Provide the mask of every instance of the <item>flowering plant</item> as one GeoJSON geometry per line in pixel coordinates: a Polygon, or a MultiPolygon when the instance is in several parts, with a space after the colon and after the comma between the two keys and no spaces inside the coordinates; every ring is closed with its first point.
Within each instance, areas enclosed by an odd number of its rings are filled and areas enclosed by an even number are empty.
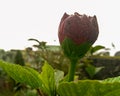
{"type": "Polygon", "coordinates": [[[97,39],[99,33],[97,20],[96,17],[97,16],[90,17],[92,16],[80,15],[79,13],[75,12],[74,15],[68,15],[66,12],[63,16],[60,23],[59,27],[59,31],[58,35],[60,43],[65,55],[70,59],[71,63],[69,74],[69,81],[72,81],[74,77],[75,67],[78,59],[83,57],[92,45],[97,39]]]}
{"type": "Polygon", "coordinates": [[[42,68],[42,72],[40,72],[40,73],[32,68],[15,64],[7,63],[9,62],[0,61],[0,67],[12,78],[17,82],[26,84],[27,86],[28,84],[31,89],[36,89],[38,93],[39,96],[120,96],[120,76],[103,80],[79,80],[76,82],[72,82],[74,79],[75,68],[78,60],[79,59],[83,57],[92,45],[97,39],[99,33],[97,20],[96,17],[97,16],[90,17],[92,16],[81,15],[77,13],[74,13],[74,15],[69,15],[65,13],[62,18],[59,26],[59,30],[58,35],[60,43],[61,46],[65,55],[69,58],[71,62],[70,67],[68,74],[68,79],[67,76],[65,78],[63,72],[59,70],[54,70],[46,61],[44,64],[42,68]]]}

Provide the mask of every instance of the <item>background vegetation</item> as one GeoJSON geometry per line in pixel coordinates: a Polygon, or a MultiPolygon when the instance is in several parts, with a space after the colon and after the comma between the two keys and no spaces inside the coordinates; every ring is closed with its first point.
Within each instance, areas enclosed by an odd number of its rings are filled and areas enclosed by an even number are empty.
{"type": "MultiPolygon", "coordinates": [[[[41,69],[45,61],[47,61],[54,69],[58,69],[64,71],[65,75],[67,74],[70,61],[66,58],[61,50],[60,46],[48,45],[46,45],[46,42],[41,42],[35,39],[28,39],[37,42],[37,44],[32,47],[29,47],[24,50],[13,50],[5,51],[2,49],[0,49],[0,59],[8,62],[18,64],[24,66],[28,66],[33,68],[39,72],[41,72],[41,69]],[[37,50],[33,50],[33,47],[37,48],[35,49],[37,50]]],[[[76,80],[81,79],[94,79],[98,80],[101,79],[105,79],[109,77],[113,77],[120,76],[120,67],[119,65],[120,61],[119,52],[116,52],[115,56],[111,57],[109,54],[109,52],[108,48],[104,48],[106,47],[100,45],[92,47],[91,48],[86,55],[82,60],[79,60],[76,72],[76,80]]],[[[1,90],[0,91],[0,96],[21,96],[22,93],[22,96],[37,96],[37,94],[36,90],[33,89],[28,86],[21,84],[15,81],[11,78],[0,68],[0,89],[3,89],[1,90]]]]}

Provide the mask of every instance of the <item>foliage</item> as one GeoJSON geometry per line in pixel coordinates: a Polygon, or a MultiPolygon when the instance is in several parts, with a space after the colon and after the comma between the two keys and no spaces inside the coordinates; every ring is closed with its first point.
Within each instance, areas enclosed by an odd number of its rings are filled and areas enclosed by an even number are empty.
{"type": "Polygon", "coordinates": [[[39,40],[32,38],[31,38],[27,40],[31,41],[35,41],[39,44],[35,45],[33,45],[34,47],[44,50],[46,48],[46,44],[47,42],[42,41],[41,43],[39,40]]]}
{"type": "Polygon", "coordinates": [[[87,65],[85,69],[86,71],[89,75],[91,79],[95,76],[93,75],[96,75],[100,70],[104,68],[105,67],[96,67],[90,64],[88,65],[87,65]]]}
{"type": "Polygon", "coordinates": [[[15,50],[6,51],[2,49],[0,49],[0,59],[5,61],[13,63],[14,61],[15,56],[16,52],[15,50]]]}
{"type": "Polygon", "coordinates": [[[89,51],[92,56],[95,52],[96,52],[102,49],[105,49],[105,47],[100,45],[96,45],[98,46],[91,47],[89,51]]]}
{"type": "Polygon", "coordinates": [[[18,82],[24,83],[29,85],[33,88],[39,88],[37,87],[42,86],[42,84],[38,81],[40,81],[39,77],[39,73],[36,71],[28,67],[23,67],[19,65],[8,63],[1,61],[0,62],[0,66],[6,71],[9,76],[10,76],[18,82]]]}
{"type": "MultiPolygon", "coordinates": [[[[43,93],[40,94],[47,94],[49,96],[58,96],[58,93],[61,96],[78,96],[79,93],[79,96],[119,96],[120,94],[120,77],[109,78],[104,80],[80,80],[73,82],[67,82],[63,77],[64,75],[62,71],[56,70],[55,70],[46,62],[42,68],[42,72],[40,73],[31,68],[25,67],[18,65],[13,64],[1,61],[0,62],[0,67],[2,67],[9,75],[10,76],[18,82],[26,84],[32,87],[33,88],[37,89],[42,90],[43,93]]],[[[41,96],[45,96],[47,95],[43,95],[41,96]]]]}
{"type": "Polygon", "coordinates": [[[57,94],[56,89],[59,82],[62,78],[64,74],[63,73],[62,71],[55,71],[51,66],[46,63],[44,65],[42,69],[42,71],[40,75],[38,72],[31,68],[27,67],[23,67],[19,65],[9,63],[1,61],[0,62],[0,67],[2,67],[5,71],[6,73],[7,71],[8,75],[12,77],[15,81],[26,84],[32,87],[33,88],[42,90],[44,94],[45,93],[48,94],[50,96],[56,96],[57,94]]]}
{"type": "MultiPolygon", "coordinates": [[[[39,42],[38,45],[33,46],[38,48],[38,50],[36,51],[34,51],[30,48],[27,49],[23,52],[24,58],[27,62],[27,59],[32,60],[28,63],[32,63],[31,64],[30,67],[29,67],[18,65],[12,63],[13,62],[15,63],[13,58],[11,61],[11,63],[7,63],[7,62],[0,61],[0,67],[5,70],[5,72],[17,82],[21,84],[26,85],[28,89],[26,89],[29,91],[24,90],[25,91],[22,90],[16,93],[15,92],[16,96],[24,95],[25,96],[32,96],[32,94],[36,96],[37,96],[36,92],[37,92],[42,96],[78,96],[79,93],[79,96],[119,96],[120,94],[119,84],[120,82],[119,77],[102,80],[81,80],[75,79],[75,81],[73,82],[68,82],[68,74],[67,76],[68,64],[70,63],[66,57],[64,55],[58,45],[57,48],[60,50],[51,50],[49,45],[48,47],[45,42],[44,45],[41,41],[40,43],[37,39],[37,42],[39,42]],[[35,91],[30,91],[28,90],[35,89],[35,91]],[[36,70],[29,68],[32,67],[36,69],[36,70]],[[61,69],[59,70],[57,70],[53,68],[61,69]],[[35,68],[35,64],[37,65],[35,68]],[[23,93],[26,92],[26,94],[23,93]],[[62,70],[64,71],[59,71],[62,70]],[[42,66],[42,70],[41,68],[42,66]],[[65,71],[65,75],[64,73],[65,71]]],[[[94,67],[96,66],[92,65],[92,61],[90,60],[89,59],[90,56],[97,55],[104,56],[100,54],[99,55],[99,50],[103,50],[104,49],[106,50],[107,49],[103,46],[97,45],[99,46],[91,47],[90,49],[84,58],[83,58],[78,62],[79,64],[77,67],[77,72],[82,72],[78,75],[82,76],[83,75],[87,77],[87,79],[93,79],[94,77],[103,67],[94,67]],[[84,68],[84,72],[83,72],[79,70],[83,70],[84,68]],[[87,73],[88,76],[86,76],[87,73]]],[[[15,58],[15,54],[17,55],[17,51],[11,51],[14,55],[9,55],[10,53],[9,51],[8,57],[9,56],[11,56],[15,58]]],[[[1,52],[5,54],[4,50],[3,52],[2,50],[1,52]]],[[[35,39],[31,39],[31,40],[35,40],[36,41],[35,39]]],[[[19,59],[18,58],[16,55],[17,59],[19,59]]],[[[8,62],[10,60],[9,58],[8,62]]],[[[2,54],[1,57],[2,59],[2,54]]],[[[3,59],[6,60],[8,59],[3,59]]],[[[28,66],[27,64],[28,62],[26,64],[28,66]]]]}
{"type": "Polygon", "coordinates": [[[99,54],[99,51],[104,49],[105,50],[108,48],[104,48],[106,47],[99,45],[95,45],[97,46],[91,46],[87,53],[84,57],[79,60],[79,65],[77,67],[77,72],[79,72],[78,75],[80,76],[79,79],[94,79],[94,76],[104,68],[105,67],[97,67],[93,64],[93,60],[90,59],[90,57],[97,56],[103,53],[100,52],[99,54]]]}
{"type": "MultiPolygon", "coordinates": [[[[40,41],[36,39],[32,38],[28,40],[33,41],[35,41],[37,43],[34,47],[34,44],[33,47],[37,48],[37,50],[33,52],[34,51],[31,51],[27,52],[28,56],[32,56],[29,58],[33,58],[33,59],[34,63],[34,65],[36,65],[38,66],[34,69],[38,68],[40,71],[42,64],[43,66],[44,61],[46,61],[54,68],[64,71],[65,74],[69,73],[68,72],[68,67],[70,62],[64,55],[60,47],[61,46],[57,46],[47,45],[48,44],[44,41],[40,41]]],[[[31,62],[29,63],[33,63],[33,62],[31,62]]]]}
{"type": "Polygon", "coordinates": [[[17,50],[15,57],[14,63],[17,64],[24,66],[25,64],[25,62],[23,58],[22,54],[20,50],[17,50]]]}
{"type": "Polygon", "coordinates": [[[120,94],[120,82],[116,79],[115,78],[113,82],[110,82],[108,79],[108,82],[101,81],[95,80],[80,80],[77,82],[73,82],[67,83],[69,82],[61,83],[58,89],[58,94],[59,92],[60,96],[79,96],[77,95],[82,96],[119,96],[120,94]]]}

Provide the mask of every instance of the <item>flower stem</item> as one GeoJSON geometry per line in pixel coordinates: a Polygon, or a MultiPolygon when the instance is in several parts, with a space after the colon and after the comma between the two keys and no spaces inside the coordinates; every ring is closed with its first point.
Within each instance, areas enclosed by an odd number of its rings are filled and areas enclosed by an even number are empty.
{"type": "Polygon", "coordinates": [[[68,74],[68,77],[69,75],[68,80],[69,82],[74,80],[74,78],[76,67],[77,63],[77,59],[72,59],[71,62],[68,74]]]}

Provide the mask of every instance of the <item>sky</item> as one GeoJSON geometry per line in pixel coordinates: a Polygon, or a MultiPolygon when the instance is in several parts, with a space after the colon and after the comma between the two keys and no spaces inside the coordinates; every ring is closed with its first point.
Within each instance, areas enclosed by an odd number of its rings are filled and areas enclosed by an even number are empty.
{"type": "Polygon", "coordinates": [[[72,14],[75,12],[77,12],[81,14],[85,14],[89,16],[93,16],[96,15],[97,17],[98,22],[99,26],[99,35],[97,40],[94,45],[102,45],[108,48],[111,48],[111,52],[115,52],[120,50],[120,22],[120,13],[119,15],[120,4],[119,0],[0,0],[0,49],[8,50],[13,49],[24,49],[28,47],[33,47],[31,46],[37,42],[29,41],[28,40],[28,39],[33,38],[37,39],[40,41],[46,41],[48,45],[59,45],[58,34],[58,29],[59,23],[64,13],[72,14]],[[115,46],[115,49],[111,46],[112,42],[115,46]]]}

